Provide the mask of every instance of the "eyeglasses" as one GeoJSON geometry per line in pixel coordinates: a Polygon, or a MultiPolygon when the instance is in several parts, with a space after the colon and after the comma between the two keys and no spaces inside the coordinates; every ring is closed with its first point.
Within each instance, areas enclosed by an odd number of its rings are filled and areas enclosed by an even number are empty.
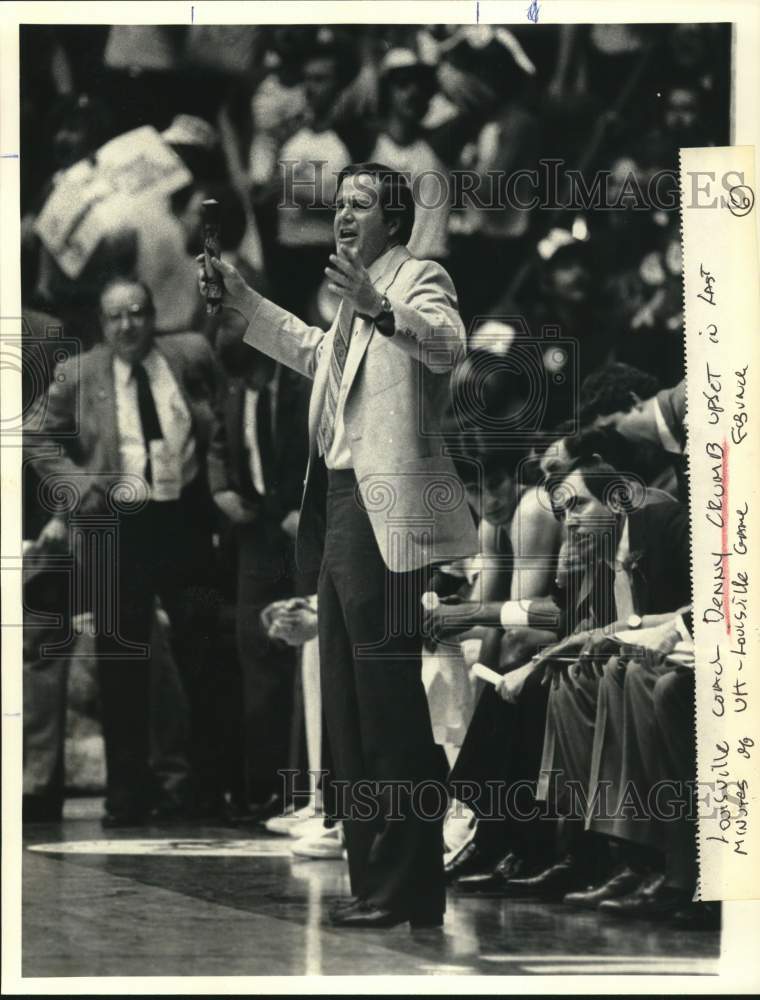
{"type": "Polygon", "coordinates": [[[141,322],[148,318],[152,314],[152,310],[147,304],[133,304],[123,309],[108,311],[102,313],[103,321],[111,323],[115,323],[125,318],[141,322]]]}

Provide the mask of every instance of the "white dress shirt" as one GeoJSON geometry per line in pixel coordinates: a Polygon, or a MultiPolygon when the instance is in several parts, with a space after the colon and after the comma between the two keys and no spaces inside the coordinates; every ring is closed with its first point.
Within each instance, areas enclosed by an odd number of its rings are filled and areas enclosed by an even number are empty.
{"type": "MultiPolygon", "coordinates": [[[[163,442],[151,442],[151,464],[153,484],[150,488],[150,498],[158,501],[178,499],[183,488],[195,478],[199,470],[191,414],[167,360],[159,350],[153,347],[142,362],[148,377],[163,435],[163,442]]],[[[131,366],[116,356],[113,365],[120,462],[122,472],[143,476],[147,458],[140,417],[136,383],[131,366]]]]}
{"type": "Polygon", "coordinates": [[[654,415],[657,428],[661,443],[665,451],[674,454],[682,455],[684,450],[675,438],[668,426],[658,400],[654,396],[654,415]]]}

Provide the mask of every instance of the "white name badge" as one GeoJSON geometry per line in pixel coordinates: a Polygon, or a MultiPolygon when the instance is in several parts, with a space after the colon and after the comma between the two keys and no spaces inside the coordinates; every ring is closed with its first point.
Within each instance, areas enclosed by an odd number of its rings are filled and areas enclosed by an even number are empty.
{"type": "Polygon", "coordinates": [[[152,500],[162,502],[179,499],[182,487],[182,480],[180,456],[170,450],[165,439],[150,441],[150,456],[152,477],[151,496],[152,500]]]}

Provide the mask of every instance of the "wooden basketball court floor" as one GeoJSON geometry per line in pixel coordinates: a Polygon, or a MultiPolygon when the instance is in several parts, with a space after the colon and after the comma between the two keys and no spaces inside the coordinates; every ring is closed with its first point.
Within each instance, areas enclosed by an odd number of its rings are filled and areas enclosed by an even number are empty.
{"type": "Polygon", "coordinates": [[[289,854],[287,838],[226,827],[171,826],[105,832],[99,824],[101,801],[90,799],[68,803],[63,824],[25,826],[23,857],[22,972],[24,977],[131,976],[389,975],[474,974],[632,975],[637,974],[708,975],[716,973],[720,943],[719,932],[677,931],[660,923],[615,921],[594,912],[574,912],[559,904],[465,898],[450,891],[444,930],[411,932],[407,925],[379,931],[339,931],[326,924],[327,909],[336,898],[348,894],[347,872],[343,861],[298,861],[289,854]]]}

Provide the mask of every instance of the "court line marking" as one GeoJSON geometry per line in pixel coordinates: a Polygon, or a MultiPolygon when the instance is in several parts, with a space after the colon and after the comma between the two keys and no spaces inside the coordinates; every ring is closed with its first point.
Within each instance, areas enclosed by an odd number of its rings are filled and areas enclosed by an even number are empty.
{"type": "Polygon", "coordinates": [[[66,841],[29,845],[26,850],[41,853],[84,855],[108,855],[208,857],[292,857],[289,844],[277,841],[224,838],[195,838],[175,837],[155,839],[107,839],[76,841],[66,841]]]}
{"type": "MultiPolygon", "coordinates": [[[[480,954],[480,960],[495,962],[552,962],[575,963],[593,962],[624,963],[629,962],[656,964],[670,964],[673,960],[672,956],[662,955],[643,956],[635,955],[608,955],[588,954],[582,955],[574,954],[570,955],[556,954],[514,954],[508,955],[496,954],[486,955],[480,954]]],[[[700,957],[693,960],[706,963],[719,960],[717,955],[714,960],[700,957]]],[[[677,959],[681,961],[687,961],[687,959],[677,959]]]]}
{"type": "Polygon", "coordinates": [[[523,972],[549,975],[581,975],[585,974],[610,975],[718,975],[717,963],[710,963],[709,969],[697,959],[689,961],[671,962],[666,969],[660,964],[648,967],[640,962],[588,964],[527,964],[522,967],[523,972]]]}

